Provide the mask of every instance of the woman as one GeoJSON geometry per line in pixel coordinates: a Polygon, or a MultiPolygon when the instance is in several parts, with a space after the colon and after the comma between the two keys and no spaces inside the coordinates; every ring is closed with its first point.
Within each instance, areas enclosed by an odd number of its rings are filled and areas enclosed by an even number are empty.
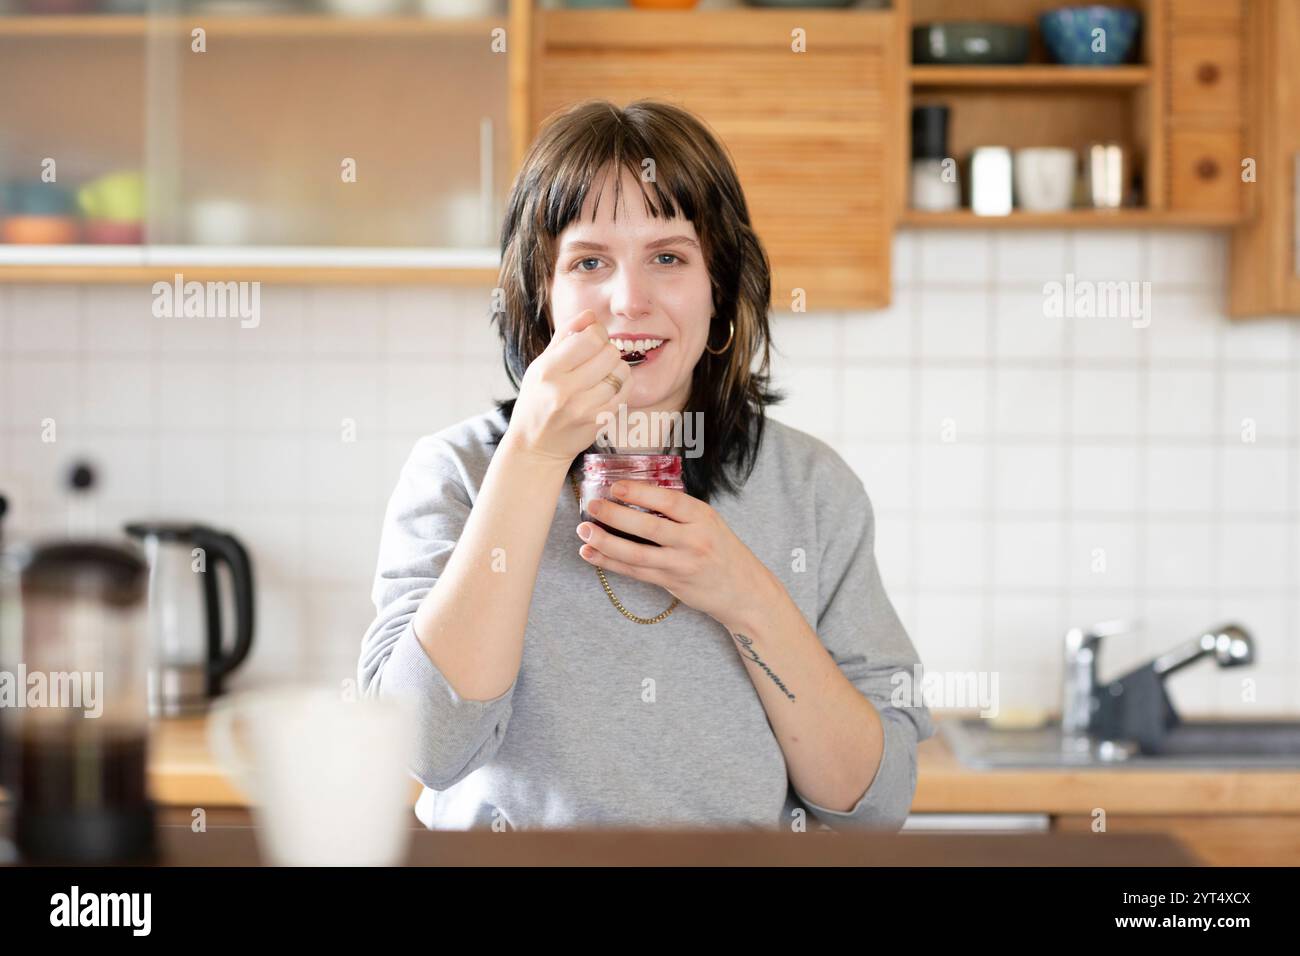
{"type": "Polygon", "coordinates": [[[881,584],[873,554],[874,516],[862,483],[830,446],[765,416],[764,407],[781,397],[768,389],[769,269],[730,159],[702,122],[681,109],[645,100],[622,109],[591,101],[551,119],[529,151],[510,196],[502,237],[502,310],[496,316],[515,399],[417,442],[388,507],[373,594],[378,613],[363,642],[358,676],[365,693],[406,698],[417,708],[419,745],[411,770],[425,786],[415,811],[428,828],[688,825],[898,829],[915,791],[917,741],[933,734],[929,711],[909,692],[920,662],[881,584]],[[581,519],[576,493],[582,458],[607,433],[620,451],[658,451],[672,445],[684,453],[685,492],[634,481],[611,490],[619,501],[592,504],[591,518],[651,543],[636,543],[581,519]],[[693,448],[682,439],[688,430],[618,436],[608,426],[619,415],[696,416],[705,429],[693,448]]]}

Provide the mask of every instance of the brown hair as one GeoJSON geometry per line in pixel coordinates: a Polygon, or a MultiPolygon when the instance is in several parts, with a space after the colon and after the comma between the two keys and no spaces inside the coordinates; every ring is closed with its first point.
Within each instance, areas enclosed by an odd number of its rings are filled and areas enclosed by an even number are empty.
{"type": "MultiPolygon", "coordinates": [[[[682,460],[687,492],[708,501],[718,489],[735,493],[752,470],[765,425],[765,406],[783,401],[784,395],[769,386],[770,267],[765,251],[751,224],[746,202],[729,155],[704,123],[684,109],[651,100],[639,100],[622,109],[605,100],[588,100],[550,117],[527,153],[509,196],[501,236],[500,296],[494,316],[503,344],[506,373],[517,392],[527,366],[542,352],[551,338],[548,295],[556,263],[558,237],[580,214],[589,189],[607,168],[614,171],[615,216],[622,191],[620,169],[627,169],[640,180],[647,212],[654,217],[683,217],[694,224],[710,277],[714,314],[706,341],[712,349],[722,349],[734,321],[734,338],[721,356],[705,351],[694,369],[686,411],[703,413],[704,431],[700,456],[682,460]],[[642,164],[652,159],[654,175],[647,183],[642,164]]],[[[515,399],[496,403],[508,421],[515,399]]]]}

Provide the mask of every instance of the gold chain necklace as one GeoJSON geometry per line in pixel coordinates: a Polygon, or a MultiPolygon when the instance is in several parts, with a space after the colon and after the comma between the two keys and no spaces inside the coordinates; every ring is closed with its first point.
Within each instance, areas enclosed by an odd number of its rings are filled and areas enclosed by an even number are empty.
{"type": "MultiPolygon", "coordinates": [[[[596,566],[596,571],[605,592],[611,602],[619,612],[634,623],[647,625],[661,622],[674,612],[681,600],[675,597],[670,605],[663,611],[653,617],[647,618],[640,617],[627,610],[615,595],[608,581],[603,568],[596,566]]],[[[579,509],[581,515],[581,495],[576,477],[569,475],[579,509]]]]}

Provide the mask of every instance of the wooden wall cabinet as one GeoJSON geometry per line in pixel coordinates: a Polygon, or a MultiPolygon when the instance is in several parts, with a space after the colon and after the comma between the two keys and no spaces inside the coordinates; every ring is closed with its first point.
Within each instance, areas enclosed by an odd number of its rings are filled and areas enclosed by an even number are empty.
{"type": "Polygon", "coordinates": [[[1246,155],[1255,161],[1255,182],[1246,185],[1242,193],[1252,217],[1233,233],[1229,309],[1233,316],[1300,313],[1300,4],[1294,0],[1249,0],[1245,29],[1247,46],[1246,155]]]}
{"type": "Polygon", "coordinates": [[[463,18],[414,16],[352,18],[318,12],[261,14],[181,10],[176,3],[153,3],[148,14],[0,15],[0,81],[23,94],[0,98],[0,137],[6,146],[2,178],[37,185],[46,157],[57,160],[55,188],[69,188],[122,169],[141,172],[147,189],[142,243],[0,243],[0,282],[150,282],[183,272],[187,279],[317,282],[495,282],[502,184],[511,173],[505,131],[508,103],[506,58],[492,49],[492,32],[506,26],[506,16],[463,18]]]}
{"type": "Polygon", "coordinates": [[[684,11],[533,10],[531,86],[522,141],[530,141],[547,116],[586,98],[604,98],[621,106],[640,98],[662,99],[689,109],[711,126],[732,155],[757,229],[771,260],[773,308],[789,310],[795,290],[804,290],[807,309],[885,306],[889,300],[891,236],[904,165],[902,121],[903,34],[894,11],[761,10],[745,9],[684,11]],[[793,30],[805,30],[806,53],[792,50],[793,30]]]}

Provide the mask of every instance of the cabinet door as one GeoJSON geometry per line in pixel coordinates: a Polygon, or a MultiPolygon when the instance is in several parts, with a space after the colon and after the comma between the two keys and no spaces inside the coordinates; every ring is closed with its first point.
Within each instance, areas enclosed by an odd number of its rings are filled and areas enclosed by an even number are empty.
{"type": "Polygon", "coordinates": [[[1300,122],[1300,68],[1300,4],[1292,0],[1254,0],[1250,6],[1247,28],[1247,115],[1245,155],[1256,161],[1256,179],[1245,191],[1252,219],[1233,233],[1230,308],[1232,315],[1300,314],[1300,122]]]}
{"type": "Polygon", "coordinates": [[[166,245],[289,247],[313,250],[337,248],[482,250],[492,245],[503,206],[492,187],[509,166],[504,137],[508,101],[505,57],[494,54],[488,33],[495,20],[466,21],[429,17],[348,19],[323,15],[292,18],[223,17],[204,18],[203,50],[195,52],[189,31],[164,20],[150,33],[150,161],[155,172],[153,240],[166,245]]]}
{"type": "Polygon", "coordinates": [[[1242,154],[1239,131],[1233,128],[1218,128],[1205,130],[1175,130],[1170,137],[1171,203],[1175,209],[1233,216],[1240,211],[1242,188],[1240,163],[1242,154]]]}
{"type": "Polygon", "coordinates": [[[1167,177],[1170,207],[1176,211],[1211,215],[1229,220],[1242,214],[1241,144],[1244,105],[1242,92],[1243,32],[1242,10],[1228,5],[1217,9],[1215,17],[1209,18],[1210,6],[1199,3],[1183,9],[1176,0],[1167,6],[1171,13],[1167,47],[1169,99],[1167,153],[1167,177]]]}
{"type": "Polygon", "coordinates": [[[901,69],[896,16],[890,11],[774,11],[734,10],[672,12],[539,10],[536,83],[531,122],[534,132],[548,114],[587,98],[605,98],[621,106],[640,97],[662,99],[693,111],[715,131],[734,158],[755,226],[771,260],[773,307],[788,310],[795,290],[804,290],[807,308],[878,307],[888,303],[893,206],[901,176],[901,69]],[[793,52],[792,30],[803,29],[807,52],[793,52]]]}
{"type": "Polygon", "coordinates": [[[1183,34],[1175,33],[1171,43],[1171,105],[1174,116],[1190,113],[1224,113],[1233,120],[1238,120],[1241,107],[1240,71],[1241,45],[1240,36],[1231,32],[1209,34],[1195,33],[1183,34]]]}

